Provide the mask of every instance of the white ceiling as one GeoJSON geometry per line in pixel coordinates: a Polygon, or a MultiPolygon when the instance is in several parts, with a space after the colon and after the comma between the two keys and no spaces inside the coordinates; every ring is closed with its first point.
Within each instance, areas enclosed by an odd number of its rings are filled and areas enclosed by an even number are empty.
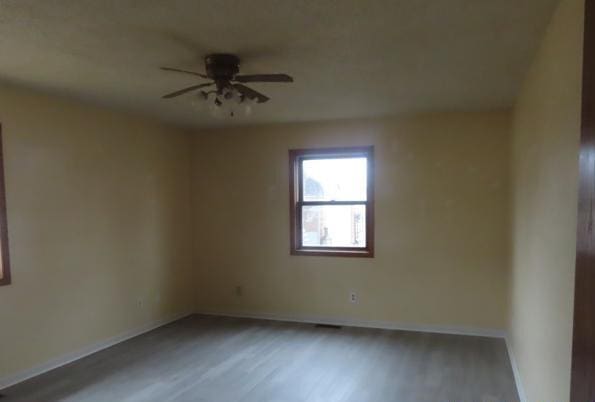
{"type": "Polygon", "coordinates": [[[203,126],[381,116],[407,112],[493,109],[511,106],[557,0],[169,0],[0,0],[0,79],[157,116],[165,120],[199,127],[203,126]],[[203,71],[202,57],[210,52],[233,52],[242,58],[242,73],[289,73],[296,79],[294,84],[254,84],[250,86],[272,97],[270,103],[258,105],[253,116],[247,120],[237,119],[216,120],[192,108],[189,97],[161,101],[161,95],[196,83],[192,76],[161,71],[158,67],[167,66],[203,71]]]}

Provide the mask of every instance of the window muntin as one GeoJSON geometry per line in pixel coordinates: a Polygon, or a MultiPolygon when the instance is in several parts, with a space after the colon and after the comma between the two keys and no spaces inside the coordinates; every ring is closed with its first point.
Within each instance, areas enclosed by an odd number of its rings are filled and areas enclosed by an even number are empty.
{"type": "Polygon", "coordinates": [[[355,148],[299,150],[290,151],[291,250],[293,255],[332,255],[373,257],[373,147],[360,147],[355,148]]]}

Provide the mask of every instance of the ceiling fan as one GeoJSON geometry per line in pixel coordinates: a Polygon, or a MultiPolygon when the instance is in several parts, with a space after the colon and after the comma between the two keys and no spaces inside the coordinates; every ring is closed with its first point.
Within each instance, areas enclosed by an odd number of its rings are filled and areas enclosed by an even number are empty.
{"type": "Polygon", "coordinates": [[[212,104],[216,109],[210,108],[214,112],[223,111],[223,113],[232,116],[237,113],[239,109],[247,110],[251,103],[265,103],[271,98],[243,84],[246,83],[258,83],[262,82],[275,83],[293,82],[293,78],[286,74],[267,74],[239,75],[240,58],[231,54],[212,54],[205,57],[205,73],[190,71],[168,67],[161,67],[162,70],[188,74],[212,81],[195,85],[166,94],[161,98],[170,99],[195,91],[200,90],[199,95],[205,101],[213,100],[212,104]],[[209,90],[203,90],[210,87],[214,87],[209,90]]]}

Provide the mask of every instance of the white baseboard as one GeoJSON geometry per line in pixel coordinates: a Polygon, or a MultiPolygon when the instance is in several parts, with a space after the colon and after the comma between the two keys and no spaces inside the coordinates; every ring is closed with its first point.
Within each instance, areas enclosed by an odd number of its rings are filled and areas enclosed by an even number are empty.
{"type": "Polygon", "coordinates": [[[110,338],[93,344],[76,351],[54,358],[42,364],[6,377],[0,378],[0,390],[11,386],[54,369],[65,365],[112,346],[180,319],[193,314],[190,311],[182,314],[178,314],[169,318],[156,321],[135,329],[130,330],[110,338]]]}
{"type": "Polygon", "coordinates": [[[379,321],[357,320],[346,318],[334,318],[315,316],[290,316],[261,313],[235,313],[208,311],[201,311],[196,314],[203,315],[257,319],[317,324],[338,325],[345,326],[406,331],[461,335],[497,338],[506,338],[506,334],[505,330],[495,329],[477,328],[461,326],[441,326],[399,323],[384,321],[379,321]]]}
{"type": "Polygon", "coordinates": [[[513,373],[518,395],[520,402],[527,402],[527,400],[519,370],[514,353],[512,348],[512,344],[509,336],[506,336],[505,340],[508,353],[513,373]]]}

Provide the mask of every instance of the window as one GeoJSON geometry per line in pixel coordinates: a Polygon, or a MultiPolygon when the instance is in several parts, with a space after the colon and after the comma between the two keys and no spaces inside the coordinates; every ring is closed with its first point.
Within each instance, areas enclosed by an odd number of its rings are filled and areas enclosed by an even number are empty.
{"type": "Polygon", "coordinates": [[[290,150],[290,227],[291,255],[302,255],[373,257],[373,241],[374,229],[373,220],[374,172],[373,146],[353,148],[290,150]]]}
{"type": "Polygon", "coordinates": [[[7,226],[5,195],[4,173],[3,166],[2,140],[1,125],[0,128],[0,286],[10,284],[11,281],[10,272],[7,226]]]}

